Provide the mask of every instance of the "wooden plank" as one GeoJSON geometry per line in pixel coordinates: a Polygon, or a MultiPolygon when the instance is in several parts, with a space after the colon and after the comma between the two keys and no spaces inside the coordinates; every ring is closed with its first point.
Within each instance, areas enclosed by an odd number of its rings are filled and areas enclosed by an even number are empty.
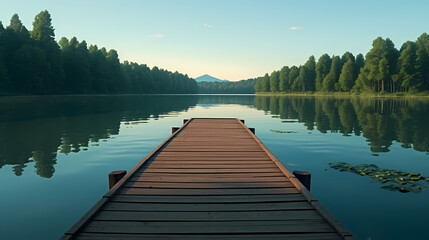
{"type": "Polygon", "coordinates": [[[154,167],[160,165],[170,165],[172,166],[177,164],[184,165],[212,165],[223,166],[230,165],[243,166],[264,165],[268,165],[268,164],[272,166],[273,163],[268,161],[269,160],[260,160],[246,161],[240,160],[242,161],[232,160],[196,160],[198,159],[192,160],[183,160],[179,162],[174,160],[164,160],[156,159],[156,162],[152,163],[149,167],[154,167]]]}
{"type": "Polygon", "coordinates": [[[193,183],[191,182],[202,183],[223,183],[227,182],[242,183],[246,183],[253,182],[251,183],[270,182],[290,182],[287,178],[283,176],[277,177],[256,177],[258,178],[253,177],[231,178],[225,177],[221,178],[217,177],[194,177],[190,178],[176,177],[171,177],[162,175],[156,176],[147,176],[147,174],[141,174],[143,175],[133,177],[129,179],[129,182],[133,182],[138,181],[143,182],[147,181],[151,182],[155,181],[162,182],[187,183],[193,183]]]}
{"type": "Polygon", "coordinates": [[[265,211],[272,210],[270,211],[293,210],[310,210],[314,208],[307,202],[285,202],[251,203],[191,203],[187,204],[183,203],[133,203],[111,202],[105,206],[103,210],[118,211],[158,211],[169,212],[173,211],[188,212],[215,211],[220,211],[224,212],[231,211],[265,211]]]}
{"type": "Polygon", "coordinates": [[[95,220],[112,221],[190,221],[256,221],[279,220],[299,220],[306,219],[319,220],[323,218],[313,210],[304,210],[298,211],[292,210],[294,211],[255,211],[245,212],[241,211],[229,212],[188,212],[184,211],[178,212],[156,212],[152,211],[142,212],[116,211],[101,211],[95,218],[95,220]]]}
{"type": "Polygon", "coordinates": [[[144,203],[259,203],[266,202],[264,203],[273,202],[290,202],[305,201],[305,199],[302,195],[298,194],[278,194],[272,195],[268,194],[262,195],[241,195],[207,196],[159,196],[137,195],[126,195],[118,194],[110,201],[113,202],[144,203]]]}
{"type": "Polygon", "coordinates": [[[85,232],[91,232],[100,233],[104,232],[111,233],[187,233],[211,233],[215,234],[220,233],[289,233],[318,232],[316,233],[328,232],[326,233],[335,231],[322,220],[295,220],[293,221],[245,221],[223,222],[145,222],[142,224],[141,222],[109,221],[92,221],[85,230],[85,232]]]}
{"type": "Polygon", "coordinates": [[[340,240],[339,236],[335,233],[296,233],[292,234],[272,233],[262,233],[244,234],[215,234],[217,235],[209,234],[191,234],[193,235],[185,234],[118,234],[114,234],[110,233],[106,234],[100,233],[81,233],[77,239],[80,240],[137,240],[145,239],[146,240],[169,240],[173,239],[178,240],[210,240],[214,239],[223,240],[291,240],[340,240]]]}
{"type": "Polygon", "coordinates": [[[169,196],[176,195],[176,196],[183,195],[189,195],[187,196],[196,195],[244,195],[255,194],[253,195],[262,194],[279,194],[296,193],[300,192],[294,188],[259,188],[247,189],[249,188],[243,189],[160,189],[152,188],[148,189],[144,188],[123,188],[118,192],[121,194],[144,195],[171,195],[169,196]]]}
{"type": "Polygon", "coordinates": [[[266,168],[271,168],[278,169],[275,165],[271,163],[255,164],[205,164],[196,162],[191,164],[185,164],[182,162],[180,162],[181,164],[168,164],[164,164],[157,161],[157,162],[150,165],[146,168],[155,169],[248,169],[255,168],[259,169],[266,168]]]}
{"type": "Polygon", "coordinates": [[[199,178],[203,177],[212,178],[247,178],[254,177],[252,178],[265,177],[284,177],[284,174],[280,172],[278,173],[274,173],[270,172],[266,173],[181,173],[183,174],[177,173],[149,173],[148,172],[144,173],[145,176],[166,177],[171,177],[192,178],[199,178]]]}
{"type": "Polygon", "coordinates": [[[172,182],[168,183],[162,182],[128,182],[124,187],[131,188],[167,188],[171,189],[174,188],[185,189],[189,188],[194,189],[232,189],[237,188],[241,189],[246,188],[286,188],[295,187],[289,182],[265,182],[253,183],[255,182],[241,183],[228,182],[220,183],[180,183],[172,182]]]}
{"type": "Polygon", "coordinates": [[[181,156],[190,157],[194,156],[199,157],[204,157],[208,156],[209,157],[241,157],[249,155],[249,157],[260,157],[267,158],[267,154],[264,152],[257,152],[249,154],[244,154],[241,152],[215,152],[217,151],[199,153],[187,152],[167,152],[161,151],[163,152],[158,153],[156,157],[173,156],[181,156]]]}
{"type": "Polygon", "coordinates": [[[232,147],[227,149],[220,147],[216,148],[169,148],[163,149],[163,152],[211,152],[215,151],[230,152],[247,152],[245,153],[254,152],[264,152],[259,148],[248,148],[248,149],[236,147],[232,147]]]}
{"type": "Polygon", "coordinates": [[[155,158],[154,159],[154,160],[165,161],[217,161],[215,162],[222,161],[229,161],[227,162],[239,161],[243,163],[243,161],[247,162],[252,163],[251,161],[262,161],[271,163],[272,161],[269,159],[263,157],[241,156],[189,156],[159,156],[155,158]]]}
{"type": "Polygon", "coordinates": [[[274,167],[270,168],[256,168],[243,169],[239,168],[229,169],[220,168],[214,169],[210,168],[194,169],[190,169],[182,168],[178,169],[174,168],[169,169],[155,168],[149,168],[151,167],[140,170],[139,172],[150,173],[211,173],[215,174],[230,173],[281,173],[279,169],[274,167]]]}

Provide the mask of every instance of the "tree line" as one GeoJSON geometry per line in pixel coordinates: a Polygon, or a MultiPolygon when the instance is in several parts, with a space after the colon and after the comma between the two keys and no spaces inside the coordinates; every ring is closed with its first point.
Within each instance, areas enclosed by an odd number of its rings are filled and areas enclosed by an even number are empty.
{"type": "Polygon", "coordinates": [[[31,32],[23,25],[17,14],[12,16],[9,26],[5,27],[0,21],[0,94],[12,95],[17,94],[91,94],[96,93],[100,94],[107,93],[196,93],[197,87],[195,80],[181,73],[168,71],[157,67],[150,68],[146,65],[127,61],[120,63],[117,51],[112,49],[108,51],[95,45],[88,46],[85,40],[79,42],[75,37],[68,39],[64,37],[57,43],[55,39],[55,35],[50,14],[47,10],[40,12],[35,18],[31,32]]]}
{"type": "Polygon", "coordinates": [[[303,65],[290,67],[285,65],[280,71],[273,71],[270,75],[266,74],[262,77],[258,78],[254,87],[256,92],[344,92],[361,93],[365,92],[376,93],[396,93],[429,91],[429,35],[425,32],[415,41],[408,41],[403,44],[400,49],[396,49],[392,41],[388,38],[384,39],[379,37],[374,40],[371,48],[364,58],[362,54],[355,56],[348,51],[341,56],[331,56],[324,54],[316,61],[314,56],[310,56],[307,62],[303,65]]]}
{"type": "Polygon", "coordinates": [[[197,83],[198,87],[198,93],[205,94],[203,93],[219,94],[217,93],[238,94],[248,94],[255,93],[254,86],[256,82],[256,79],[246,79],[248,80],[243,80],[235,82],[199,82],[197,83]]]}

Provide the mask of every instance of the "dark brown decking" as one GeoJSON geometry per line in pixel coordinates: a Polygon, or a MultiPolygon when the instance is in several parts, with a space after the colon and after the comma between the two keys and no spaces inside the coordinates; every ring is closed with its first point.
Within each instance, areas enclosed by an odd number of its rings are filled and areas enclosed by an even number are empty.
{"type": "Polygon", "coordinates": [[[117,184],[78,222],[64,235],[63,239],[84,239],[88,240],[103,239],[307,239],[352,239],[350,233],[328,213],[298,180],[278,161],[249,129],[237,119],[191,119],[143,160],[117,184]]]}

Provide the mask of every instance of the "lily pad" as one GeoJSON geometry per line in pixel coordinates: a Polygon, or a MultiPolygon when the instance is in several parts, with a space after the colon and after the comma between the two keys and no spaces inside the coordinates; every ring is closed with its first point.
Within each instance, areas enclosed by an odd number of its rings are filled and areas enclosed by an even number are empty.
{"type": "Polygon", "coordinates": [[[278,133],[297,133],[297,131],[289,131],[275,130],[270,130],[271,132],[278,133]]]}
{"type": "Polygon", "coordinates": [[[342,172],[351,172],[363,176],[368,176],[381,183],[382,184],[389,183],[391,184],[382,186],[382,188],[387,190],[394,191],[398,191],[404,193],[410,192],[419,193],[424,189],[429,187],[428,185],[429,181],[429,177],[423,177],[420,173],[408,172],[404,172],[397,170],[387,169],[383,169],[374,164],[367,164],[353,165],[343,162],[339,162],[337,163],[329,163],[329,166],[334,169],[338,170],[342,172]]]}

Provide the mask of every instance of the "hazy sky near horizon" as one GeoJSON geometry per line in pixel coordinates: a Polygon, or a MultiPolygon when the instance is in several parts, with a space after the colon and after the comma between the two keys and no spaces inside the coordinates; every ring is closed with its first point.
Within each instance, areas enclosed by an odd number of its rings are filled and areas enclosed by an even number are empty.
{"type": "Polygon", "coordinates": [[[429,32],[429,1],[377,0],[344,1],[338,0],[324,1],[316,0],[298,1],[276,0],[253,1],[247,0],[131,0],[117,1],[107,0],[75,1],[35,0],[27,1],[19,0],[1,0],[0,21],[7,26],[13,13],[17,13],[27,28],[32,30],[32,23],[36,14],[45,9],[51,13],[57,41],[63,36],[69,38],[76,36],[79,41],[86,40],[88,45],[93,44],[118,51],[121,61],[127,60],[158,67],[187,74],[194,78],[204,74],[208,74],[221,79],[239,80],[261,76],[274,70],[279,70],[282,66],[302,65],[312,54],[318,59],[322,54],[341,55],[348,50],[355,55],[368,52],[374,39],[379,36],[388,37],[393,41],[398,49],[407,40],[415,40],[424,32],[429,32]]]}

